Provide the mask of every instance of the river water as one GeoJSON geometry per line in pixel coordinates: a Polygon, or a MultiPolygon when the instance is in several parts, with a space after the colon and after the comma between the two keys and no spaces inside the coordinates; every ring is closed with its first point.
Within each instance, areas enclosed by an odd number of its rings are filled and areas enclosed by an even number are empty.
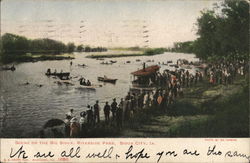
{"type": "MultiPolygon", "coordinates": [[[[16,71],[0,71],[0,137],[16,138],[37,137],[39,132],[47,120],[54,118],[64,119],[66,114],[70,109],[74,109],[75,113],[78,117],[80,112],[85,110],[88,104],[92,105],[99,99],[101,108],[103,108],[105,101],[112,102],[112,98],[117,98],[118,103],[127,93],[131,85],[132,77],[130,73],[142,68],[142,62],[145,62],[147,66],[169,61],[176,63],[177,59],[186,59],[190,61],[199,61],[193,54],[173,53],[168,52],[160,55],[133,57],[113,58],[111,59],[118,62],[111,65],[104,65],[99,63],[103,61],[87,58],[85,53],[75,53],[75,58],[71,67],[70,64],[70,60],[52,61],[45,61],[22,63],[16,65],[16,71]],[[52,73],[56,68],[58,72],[62,71],[71,73],[73,86],[59,85],[55,83],[56,79],[46,76],[45,73],[48,68],[52,68],[52,73]],[[94,84],[102,84],[103,86],[95,90],[79,89],[79,82],[78,80],[80,76],[90,80],[94,84]],[[97,81],[97,77],[105,75],[111,78],[116,78],[118,79],[115,85],[107,83],[105,84],[97,81]],[[86,68],[79,67],[78,64],[87,64],[86,68]],[[28,86],[23,84],[27,82],[31,83],[28,86]],[[141,60],[141,62],[136,62],[137,58],[141,60]],[[44,85],[38,88],[37,84],[44,85]],[[146,62],[149,60],[154,60],[154,62],[146,62]],[[126,63],[126,61],[131,61],[131,63],[126,63]]],[[[170,69],[175,69],[161,64],[161,71],[167,68],[170,69]]],[[[101,109],[101,118],[103,118],[103,112],[101,109]]],[[[112,60],[107,58],[105,61],[112,60]]]]}

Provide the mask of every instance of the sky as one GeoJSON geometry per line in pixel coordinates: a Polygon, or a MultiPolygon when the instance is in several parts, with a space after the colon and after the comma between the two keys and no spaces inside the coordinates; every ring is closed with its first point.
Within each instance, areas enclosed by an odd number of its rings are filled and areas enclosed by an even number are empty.
{"type": "Polygon", "coordinates": [[[211,9],[216,0],[2,0],[1,5],[1,35],[7,32],[25,36],[32,39],[39,38],[48,38],[58,40],[66,43],[73,42],[77,45],[81,44],[93,46],[118,47],[144,46],[153,47],[170,47],[176,42],[193,40],[197,38],[196,33],[196,28],[195,24],[197,19],[200,15],[200,11],[204,9],[211,9]]]}

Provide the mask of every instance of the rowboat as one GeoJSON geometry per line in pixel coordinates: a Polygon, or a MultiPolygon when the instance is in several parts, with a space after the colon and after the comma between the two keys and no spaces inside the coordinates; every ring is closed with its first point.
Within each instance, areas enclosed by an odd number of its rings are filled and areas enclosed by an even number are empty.
{"type": "Polygon", "coordinates": [[[45,73],[45,75],[50,76],[69,76],[71,74],[69,72],[65,72],[59,73],[53,72],[55,73],[45,73]]]}
{"type": "Polygon", "coordinates": [[[5,71],[9,70],[14,71],[17,69],[13,66],[11,67],[2,67],[1,70],[7,70],[5,71]]]}
{"type": "Polygon", "coordinates": [[[108,65],[112,65],[114,63],[110,62],[101,62],[100,64],[108,65]]]}
{"type": "Polygon", "coordinates": [[[84,64],[78,64],[79,67],[83,67],[83,68],[87,66],[84,64]]]}
{"type": "Polygon", "coordinates": [[[80,85],[75,89],[86,89],[95,90],[97,88],[102,87],[102,85],[92,85],[90,86],[80,85]]]}
{"type": "Polygon", "coordinates": [[[66,84],[64,85],[70,86],[68,85],[72,86],[74,85],[70,80],[66,80],[60,81],[62,80],[58,80],[53,82],[59,85],[66,84]]]}
{"type": "Polygon", "coordinates": [[[49,76],[53,76],[57,77],[62,80],[69,80],[70,79],[69,75],[71,74],[69,72],[65,72],[57,73],[56,72],[52,73],[46,72],[45,75],[49,76]]]}
{"type": "Polygon", "coordinates": [[[107,82],[112,83],[116,83],[117,79],[113,79],[102,77],[98,77],[98,81],[107,82]]]}

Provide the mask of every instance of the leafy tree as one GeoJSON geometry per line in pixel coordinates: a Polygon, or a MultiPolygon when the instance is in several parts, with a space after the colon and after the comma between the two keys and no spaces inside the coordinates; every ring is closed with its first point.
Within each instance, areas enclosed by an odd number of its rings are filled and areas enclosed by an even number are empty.
{"type": "Polygon", "coordinates": [[[86,46],[84,51],[87,52],[91,52],[91,48],[88,46],[86,46]]]}
{"type": "Polygon", "coordinates": [[[215,4],[215,8],[212,10],[205,10],[201,11],[201,16],[197,20],[197,33],[198,37],[195,41],[191,42],[183,42],[175,43],[173,48],[170,50],[177,52],[195,53],[199,58],[212,60],[221,58],[230,59],[234,59],[238,57],[244,58],[248,58],[249,48],[249,3],[244,0],[225,0],[221,5],[215,4]]]}
{"type": "Polygon", "coordinates": [[[3,52],[4,53],[21,54],[25,54],[29,48],[29,40],[27,38],[20,36],[8,33],[4,34],[1,39],[3,52]]]}
{"type": "Polygon", "coordinates": [[[83,49],[83,45],[78,45],[77,47],[77,51],[80,52],[82,52],[84,48],[83,49]]]}
{"type": "Polygon", "coordinates": [[[248,55],[249,37],[248,31],[249,27],[249,3],[243,0],[236,1],[234,0],[226,0],[221,6],[216,8],[212,10],[206,10],[202,12],[202,16],[197,19],[197,23],[198,29],[197,34],[199,37],[195,42],[194,46],[195,52],[198,57],[205,59],[217,57],[222,58],[231,58],[235,56],[246,56],[247,53],[248,55]]]}
{"type": "Polygon", "coordinates": [[[68,43],[67,46],[67,52],[71,53],[74,52],[74,51],[76,47],[74,44],[75,43],[68,43]]]}

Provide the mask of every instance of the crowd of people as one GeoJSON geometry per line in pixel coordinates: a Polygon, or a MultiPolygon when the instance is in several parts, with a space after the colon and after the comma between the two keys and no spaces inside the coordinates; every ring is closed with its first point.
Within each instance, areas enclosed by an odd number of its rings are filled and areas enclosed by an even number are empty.
{"type": "Polygon", "coordinates": [[[152,90],[145,90],[141,92],[128,92],[125,98],[121,98],[119,102],[117,102],[115,97],[111,103],[107,101],[101,110],[98,100],[93,106],[88,105],[87,110],[80,113],[80,117],[79,122],[74,114],[73,108],[66,116],[65,125],[66,123],[65,131],[67,137],[82,137],[87,131],[89,127],[93,127],[100,123],[100,111],[103,110],[105,120],[104,124],[113,126],[120,130],[123,126],[123,122],[130,120],[139,109],[151,108],[160,109],[166,112],[168,112],[169,105],[173,104],[178,97],[184,97],[183,88],[187,87],[194,86],[199,82],[206,80],[212,84],[232,84],[237,74],[242,75],[246,75],[248,72],[248,63],[243,60],[238,60],[234,62],[230,62],[222,61],[221,62],[207,65],[207,67],[202,70],[198,70],[194,73],[190,73],[189,70],[179,69],[174,71],[166,70],[162,72],[164,73],[157,72],[151,82],[154,86],[152,90]]]}
{"type": "MultiPolygon", "coordinates": [[[[95,104],[93,106],[87,105],[87,110],[80,113],[80,117],[79,122],[77,119],[74,113],[74,109],[71,109],[69,113],[66,114],[65,125],[65,133],[66,137],[82,137],[87,134],[86,133],[88,129],[88,128],[93,127],[98,124],[100,123],[100,112],[101,110],[98,99],[95,104]]],[[[109,125],[110,124],[113,126],[118,126],[116,127],[120,129],[122,128],[123,114],[123,108],[124,102],[122,98],[119,104],[117,103],[115,97],[112,102],[110,106],[108,102],[106,102],[104,108],[103,108],[105,119],[105,124],[109,125]],[[111,115],[112,113],[112,117],[111,119],[111,115]]]]}
{"type": "Polygon", "coordinates": [[[249,65],[246,60],[237,60],[233,62],[226,61],[222,61],[215,64],[212,64],[204,70],[204,72],[209,78],[209,82],[212,84],[233,84],[233,82],[235,79],[237,74],[241,75],[243,76],[247,74],[249,69],[249,65]]]}

